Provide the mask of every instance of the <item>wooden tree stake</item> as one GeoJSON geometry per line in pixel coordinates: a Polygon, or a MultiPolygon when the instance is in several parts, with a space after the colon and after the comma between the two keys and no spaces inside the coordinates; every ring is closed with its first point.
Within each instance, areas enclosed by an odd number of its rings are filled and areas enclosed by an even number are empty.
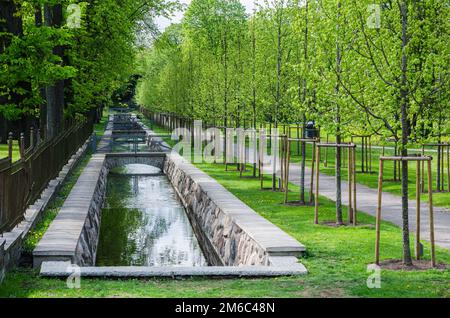
{"type": "Polygon", "coordinates": [[[420,215],[421,211],[421,206],[420,208],[421,201],[420,197],[421,193],[421,186],[420,182],[421,178],[421,163],[417,160],[416,167],[416,247],[416,259],[419,260],[420,258],[420,232],[421,228],[420,223],[421,219],[420,215]]]}
{"type": "Polygon", "coordinates": [[[316,177],[315,192],[315,214],[314,223],[317,224],[318,224],[318,220],[319,200],[319,177],[320,153],[320,147],[316,147],[316,164],[317,166],[315,172],[316,177]]]}
{"type": "Polygon", "coordinates": [[[448,188],[449,193],[450,191],[450,144],[447,144],[447,176],[448,180],[447,182],[448,188]]]}
{"type": "Polygon", "coordinates": [[[356,147],[352,149],[352,172],[353,192],[353,211],[354,215],[353,216],[353,225],[356,226],[357,222],[357,198],[356,194],[357,192],[356,173],[356,147]]]}
{"type": "MultiPolygon", "coordinates": [[[[312,151],[311,170],[310,190],[310,196],[309,200],[312,204],[313,200],[317,201],[317,194],[315,199],[313,193],[314,185],[314,176],[316,169],[318,172],[319,168],[320,161],[319,160],[318,162],[316,157],[320,157],[320,148],[318,152],[317,149],[320,147],[317,147],[315,142],[313,142],[312,145],[312,151]]],[[[318,178],[315,179],[318,180],[318,178]]]]}
{"type": "Polygon", "coordinates": [[[353,166],[352,159],[353,157],[351,148],[348,148],[348,198],[348,217],[349,223],[353,223],[353,210],[352,206],[353,202],[352,195],[353,188],[352,179],[353,172],[352,171],[353,166]]]}
{"type": "Polygon", "coordinates": [[[376,216],[376,233],[375,254],[375,260],[376,266],[380,264],[380,236],[381,214],[382,193],[383,175],[383,169],[384,161],[380,160],[379,168],[378,189],[378,198],[376,216]]]}
{"type": "Polygon", "coordinates": [[[431,255],[431,266],[434,267],[436,266],[435,253],[435,248],[434,227],[434,222],[433,207],[433,203],[432,182],[432,167],[431,160],[429,160],[428,163],[428,184],[429,206],[429,219],[430,233],[431,255]]]}
{"type": "Polygon", "coordinates": [[[289,185],[289,176],[290,166],[289,166],[291,154],[291,142],[288,140],[286,140],[287,146],[287,151],[285,167],[285,187],[284,185],[285,191],[285,205],[288,201],[289,185]]]}

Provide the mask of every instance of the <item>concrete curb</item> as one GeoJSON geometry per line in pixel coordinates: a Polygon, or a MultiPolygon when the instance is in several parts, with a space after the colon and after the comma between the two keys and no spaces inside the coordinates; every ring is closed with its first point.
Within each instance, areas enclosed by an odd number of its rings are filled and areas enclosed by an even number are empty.
{"type": "Polygon", "coordinates": [[[76,267],[71,265],[70,262],[43,262],[41,268],[40,275],[46,277],[53,277],[66,278],[72,275],[79,275],[79,277],[104,278],[147,278],[160,277],[164,278],[187,277],[209,277],[226,278],[249,277],[261,277],[294,276],[308,274],[306,269],[301,263],[279,266],[219,266],[197,267],[139,267],[135,266],[115,267],[76,267]]]}
{"type": "Polygon", "coordinates": [[[70,260],[74,263],[82,265],[87,261],[87,265],[95,259],[96,245],[95,243],[90,250],[91,244],[83,244],[82,242],[93,240],[97,236],[100,224],[99,215],[105,190],[105,182],[106,168],[104,167],[105,159],[105,154],[94,154],[75,184],[56,217],[50,225],[48,229],[33,251],[33,266],[38,267],[41,263],[49,258],[53,260],[70,260]],[[81,241],[82,247],[79,246],[81,241]]]}

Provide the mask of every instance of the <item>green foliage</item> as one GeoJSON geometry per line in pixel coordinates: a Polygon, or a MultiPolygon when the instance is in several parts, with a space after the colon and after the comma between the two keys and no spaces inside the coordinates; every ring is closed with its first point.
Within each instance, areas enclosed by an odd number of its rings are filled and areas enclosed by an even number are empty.
{"type": "Polygon", "coordinates": [[[150,106],[156,109],[176,112],[185,116],[200,117],[212,122],[220,123],[231,116],[237,122],[245,102],[243,68],[244,70],[246,17],[244,8],[239,1],[212,0],[208,1],[197,0],[192,2],[188,9],[181,25],[169,27],[157,40],[152,48],[141,53],[143,78],[138,87],[138,101],[142,104],[150,106]]]}
{"type": "Polygon", "coordinates": [[[450,52],[447,44],[449,40],[449,19],[448,2],[431,0],[418,3],[407,1],[401,1],[396,4],[385,4],[380,8],[381,27],[369,27],[367,8],[373,1],[350,1],[347,5],[347,21],[349,31],[356,30],[350,34],[348,50],[346,76],[342,79],[346,92],[350,94],[356,108],[370,115],[374,126],[384,125],[384,135],[400,138],[400,131],[404,131],[401,121],[402,117],[401,106],[405,105],[407,121],[410,130],[406,132],[409,138],[414,139],[432,138],[438,131],[442,133],[445,129],[442,124],[437,126],[436,118],[441,117],[439,109],[448,109],[448,92],[449,82],[448,69],[450,52]]]}
{"type": "Polygon", "coordinates": [[[0,112],[4,114],[7,119],[18,119],[22,114],[26,113],[33,114],[38,106],[44,102],[37,88],[47,85],[49,85],[58,80],[74,77],[76,71],[74,67],[66,66],[61,66],[61,58],[54,54],[52,50],[55,45],[68,45],[71,39],[70,35],[60,30],[48,27],[37,27],[30,25],[23,36],[18,36],[12,37],[10,45],[4,51],[0,56],[0,64],[3,66],[0,69],[0,97],[10,102],[0,104],[0,112]],[[15,95],[21,96],[21,103],[18,105],[14,104],[12,100],[15,95]],[[23,83],[30,83],[31,85],[24,86],[23,83]]]}
{"type": "MultiPolygon", "coordinates": [[[[13,143],[12,161],[14,162],[20,159],[19,146],[18,141],[14,140],[13,143]]],[[[4,159],[4,158],[8,157],[9,147],[7,144],[0,144],[0,159],[4,159]]]]}
{"type": "Polygon", "coordinates": [[[446,1],[401,2],[380,5],[380,25],[371,25],[377,21],[370,6],[378,3],[371,1],[308,1],[264,0],[249,17],[238,1],[198,0],[191,2],[180,25],[172,26],[156,39],[155,45],[139,53],[142,78],[138,87],[138,102],[153,110],[173,112],[181,116],[190,116],[216,124],[227,122],[231,125],[248,123],[252,120],[285,123],[302,121],[302,115],[315,120],[330,133],[340,133],[343,137],[355,134],[379,134],[381,141],[392,137],[400,139],[403,128],[411,140],[431,139],[449,132],[449,32],[449,10],[446,1]],[[402,127],[401,119],[402,92],[407,105],[408,127],[402,127]],[[407,4],[408,18],[406,26],[402,23],[402,3],[407,4]],[[402,49],[402,33],[405,29],[408,44],[402,49]],[[404,56],[408,62],[406,68],[402,73],[402,60],[404,56]],[[402,74],[407,78],[403,86],[402,74]]]}
{"type": "Polygon", "coordinates": [[[0,51],[0,112],[8,119],[18,119],[24,114],[39,115],[40,107],[45,101],[41,93],[41,88],[51,85],[60,80],[66,80],[65,85],[66,114],[71,116],[102,104],[109,104],[114,91],[128,81],[129,77],[134,73],[137,42],[136,34],[140,31],[139,23],[150,19],[157,14],[166,14],[174,8],[174,3],[169,0],[157,0],[149,2],[144,0],[135,0],[115,1],[111,0],[80,2],[65,0],[23,0],[17,1],[15,17],[20,26],[15,34],[4,31],[8,22],[4,19],[5,26],[0,26],[0,34],[1,42],[7,44],[0,51]],[[62,27],[46,26],[44,7],[58,4],[63,6],[64,21],[62,27]],[[80,28],[71,28],[65,23],[69,17],[68,4],[78,3],[81,10],[80,28]],[[44,17],[42,22],[37,25],[35,19],[36,7],[44,17]],[[63,59],[54,52],[58,46],[64,49],[63,59]]]}

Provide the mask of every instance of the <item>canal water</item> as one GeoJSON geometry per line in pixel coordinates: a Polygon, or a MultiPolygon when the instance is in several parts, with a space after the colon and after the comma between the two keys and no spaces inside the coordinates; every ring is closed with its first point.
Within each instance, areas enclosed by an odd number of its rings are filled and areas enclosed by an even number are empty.
{"type": "Polygon", "coordinates": [[[100,233],[96,264],[98,266],[204,266],[208,265],[184,209],[167,177],[161,173],[160,169],[146,165],[133,164],[111,170],[108,178],[106,200],[102,212],[100,233]]]}

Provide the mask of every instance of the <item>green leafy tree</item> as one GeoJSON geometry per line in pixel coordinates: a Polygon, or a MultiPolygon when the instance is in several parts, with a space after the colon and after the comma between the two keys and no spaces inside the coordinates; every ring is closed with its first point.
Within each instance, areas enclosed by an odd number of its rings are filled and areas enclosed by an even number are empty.
{"type": "MultiPolygon", "coordinates": [[[[448,3],[430,0],[431,1],[402,1],[381,3],[371,12],[367,10],[368,6],[374,4],[370,1],[351,1],[351,13],[348,25],[354,27],[353,40],[349,42],[353,53],[351,57],[355,70],[364,69],[364,72],[352,71],[342,83],[346,91],[352,98],[356,106],[384,125],[385,131],[400,142],[401,156],[408,157],[408,149],[415,138],[421,138],[417,131],[422,129],[424,125],[429,125],[430,111],[435,105],[444,102],[438,95],[444,96],[449,84],[448,60],[449,56],[448,41],[448,29],[449,18],[448,3]]],[[[402,209],[403,229],[403,260],[406,265],[412,264],[410,248],[408,216],[408,162],[402,160],[401,167],[402,209]]]]}

